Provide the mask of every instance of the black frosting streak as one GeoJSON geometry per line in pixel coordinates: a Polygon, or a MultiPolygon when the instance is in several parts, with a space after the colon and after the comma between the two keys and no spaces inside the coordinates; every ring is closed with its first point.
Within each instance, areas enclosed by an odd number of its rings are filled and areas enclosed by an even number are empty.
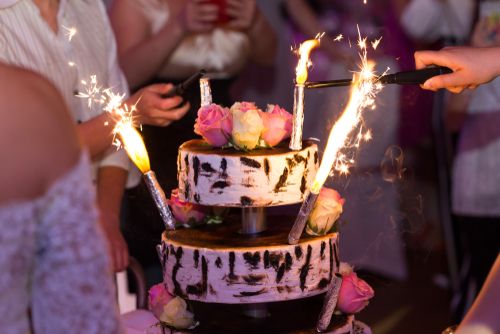
{"type": "Polygon", "coordinates": [[[279,268],[277,272],[276,281],[276,283],[280,283],[284,275],[285,271],[286,268],[285,263],[282,263],[279,268]]]}
{"type": "Polygon", "coordinates": [[[211,164],[207,162],[203,163],[202,163],[201,167],[204,172],[211,174],[216,172],[216,170],[212,168],[211,164]]]}
{"type": "Polygon", "coordinates": [[[247,297],[256,296],[264,293],[268,290],[265,288],[262,289],[254,292],[242,292],[238,295],[232,295],[235,297],[247,297]]]}
{"type": "Polygon", "coordinates": [[[305,163],[303,164],[307,165],[307,159],[305,158],[301,155],[297,153],[297,154],[294,155],[294,161],[297,163],[295,164],[305,163]]]}
{"type": "Polygon", "coordinates": [[[301,258],[303,253],[302,251],[302,247],[299,245],[298,244],[295,248],[295,255],[297,260],[301,260],[299,259],[301,258]]]}
{"type": "Polygon", "coordinates": [[[186,289],[187,294],[194,295],[198,296],[198,297],[206,295],[208,287],[207,281],[208,277],[208,269],[207,262],[204,256],[202,256],[202,281],[199,283],[195,285],[188,285],[186,289]]]}
{"type": "Polygon", "coordinates": [[[234,274],[235,260],[235,254],[234,252],[230,252],[229,255],[229,276],[230,280],[232,280],[236,279],[236,275],[234,274]]]}
{"type": "Polygon", "coordinates": [[[220,176],[222,178],[226,178],[228,177],[227,172],[227,160],[224,158],[221,159],[220,168],[221,171],[220,176]]]}
{"type": "Polygon", "coordinates": [[[319,159],[317,151],[315,151],[314,154],[314,163],[315,165],[319,163],[318,162],[319,159]]]}
{"type": "Polygon", "coordinates": [[[272,267],[277,271],[279,270],[281,259],[282,261],[282,254],[278,252],[279,253],[270,253],[269,258],[269,262],[272,267]]]}
{"type": "Polygon", "coordinates": [[[335,243],[334,248],[334,256],[335,262],[337,269],[340,268],[340,263],[338,251],[338,245],[339,244],[335,243]]]}
{"type": "Polygon", "coordinates": [[[189,199],[190,193],[190,185],[187,181],[185,184],[185,188],[184,195],[186,199],[189,199]]]}
{"type": "Polygon", "coordinates": [[[194,194],[194,199],[196,203],[200,203],[200,195],[197,193],[194,194]]]}
{"type": "Polygon", "coordinates": [[[240,199],[240,203],[244,206],[251,206],[253,204],[253,200],[250,198],[246,196],[241,196],[240,199]]]}
{"type": "Polygon", "coordinates": [[[172,254],[175,254],[176,262],[172,270],[172,278],[174,285],[174,294],[180,297],[184,298],[185,296],[184,292],[183,292],[179,283],[177,280],[177,276],[178,270],[182,267],[181,262],[182,257],[183,255],[183,251],[182,247],[178,247],[177,252],[175,252],[175,250],[171,244],[171,250],[172,254]]]}
{"type": "Polygon", "coordinates": [[[323,289],[327,287],[329,283],[329,280],[325,278],[321,279],[321,280],[318,285],[318,289],[322,290],[323,289]]]}
{"type": "Polygon", "coordinates": [[[306,281],[310,268],[310,264],[312,249],[311,245],[308,245],[306,259],[305,263],[302,267],[300,271],[300,286],[302,291],[306,290],[305,289],[305,285],[306,281]]]}
{"type": "Polygon", "coordinates": [[[289,170],[292,171],[296,165],[296,163],[294,159],[292,158],[286,158],[288,167],[289,167],[289,170]]]}
{"type": "Polygon", "coordinates": [[[246,157],[240,157],[240,160],[242,164],[252,168],[259,169],[261,168],[261,163],[253,159],[246,157]]]}
{"type": "Polygon", "coordinates": [[[261,259],[260,252],[256,252],[252,254],[251,252],[245,252],[243,255],[243,257],[246,263],[253,269],[257,269],[259,265],[261,259]]]}
{"type": "Polygon", "coordinates": [[[265,173],[269,180],[270,166],[268,158],[265,158],[264,161],[264,169],[265,173]]]}
{"type": "Polygon", "coordinates": [[[220,269],[221,267],[222,269],[222,261],[220,257],[217,257],[217,258],[215,262],[216,267],[220,269]]]}
{"type": "Polygon", "coordinates": [[[289,271],[291,269],[293,262],[292,256],[287,251],[285,258],[285,267],[286,271],[289,271]]]}
{"type": "Polygon", "coordinates": [[[267,249],[264,253],[264,268],[267,269],[269,268],[270,264],[270,254],[268,250],[267,249]]]}
{"type": "Polygon", "coordinates": [[[198,158],[198,157],[195,156],[193,159],[194,178],[195,185],[197,185],[198,181],[199,174],[200,168],[200,162],[198,158]]]}
{"type": "Polygon", "coordinates": [[[274,190],[276,193],[280,191],[280,189],[286,185],[286,183],[288,176],[288,169],[285,167],[283,172],[279,179],[279,180],[276,184],[274,190]]]}
{"type": "Polygon", "coordinates": [[[321,246],[320,253],[321,259],[324,259],[325,254],[324,256],[324,254],[326,246],[326,242],[324,241],[321,242],[321,246]]]}
{"type": "Polygon", "coordinates": [[[187,171],[187,175],[189,172],[189,154],[186,154],[184,158],[186,171],[187,171]]]}
{"type": "Polygon", "coordinates": [[[197,269],[199,264],[199,250],[196,249],[193,254],[194,264],[194,268],[197,269]]]}
{"type": "Polygon", "coordinates": [[[256,285],[263,280],[264,280],[265,276],[266,275],[256,275],[251,274],[243,276],[242,275],[243,280],[249,285],[256,285]]]}
{"type": "Polygon", "coordinates": [[[230,183],[227,181],[217,181],[210,187],[213,189],[223,189],[230,186],[230,183]]]}
{"type": "Polygon", "coordinates": [[[302,194],[304,194],[307,188],[307,183],[305,175],[303,175],[301,179],[301,183],[300,190],[302,194]]]}

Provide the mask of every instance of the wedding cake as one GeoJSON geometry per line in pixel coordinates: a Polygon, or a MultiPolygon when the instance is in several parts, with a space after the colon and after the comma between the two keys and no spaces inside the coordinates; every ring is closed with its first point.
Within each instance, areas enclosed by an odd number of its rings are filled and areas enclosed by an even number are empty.
{"type": "MultiPolygon", "coordinates": [[[[338,233],[334,232],[333,223],[341,213],[343,200],[335,193],[336,217],[321,226],[308,226],[309,235],[304,234],[297,245],[290,245],[287,240],[296,212],[285,215],[269,217],[266,229],[255,234],[241,233],[241,219],[227,219],[221,224],[202,225],[191,228],[165,231],[158,249],[164,276],[164,285],[170,294],[186,299],[209,303],[232,304],[253,304],[300,299],[320,294],[327,291],[340,269],[338,246],[338,233]]],[[[291,115],[277,106],[270,105],[266,112],[261,111],[252,103],[236,103],[230,110],[213,104],[199,109],[195,131],[204,139],[188,141],[179,148],[178,161],[178,174],[179,188],[176,194],[180,201],[193,205],[227,207],[237,207],[247,210],[299,203],[303,201],[318,169],[319,162],[317,145],[310,141],[304,141],[301,151],[291,151],[283,140],[291,135],[291,115]]]]}

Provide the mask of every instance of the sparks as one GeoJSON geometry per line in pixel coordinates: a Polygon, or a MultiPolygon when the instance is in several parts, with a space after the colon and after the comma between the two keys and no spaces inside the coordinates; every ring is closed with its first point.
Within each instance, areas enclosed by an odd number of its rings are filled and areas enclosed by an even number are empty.
{"type": "Polygon", "coordinates": [[[62,26],[65,30],[65,34],[70,42],[71,42],[73,38],[76,34],[77,33],[77,29],[74,27],[70,27],[62,26]]]}
{"type": "Polygon", "coordinates": [[[323,33],[316,35],[315,39],[307,40],[300,45],[298,52],[300,58],[298,64],[296,68],[296,84],[303,85],[307,81],[308,73],[308,69],[311,65],[309,55],[312,50],[320,45],[320,39],[325,35],[323,33]]]}
{"type": "Polygon", "coordinates": [[[376,39],[376,40],[371,42],[371,43],[373,50],[376,50],[382,39],[382,37],[378,38],[380,39],[376,39]]]}
{"type": "Polygon", "coordinates": [[[334,41],[337,42],[341,41],[343,39],[343,35],[341,34],[339,34],[335,39],[334,37],[334,41]]]}
{"type": "Polygon", "coordinates": [[[359,53],[361,61],[359,71],[354,73],[353,78],[354,85],[351,88],[350,98],[340,117],[332,127],[321,163],[318,171],[311,187],[311,192],[317,194],[332,171],[336,171],[343,176],[349,172],[349,167],[353,164],[354,160],[347,157],[341,150],[347,147],[357,147],[360,141],[371,139],[371,131],[366,131],[363,135],[362,128],[352,140],[349,136],[352,132],[362,124],[362,111],[368,108],[373,109],[375,106],[375,96],[383,86],[375,83],[376,76],[374,72],[374,62],[367,61],[367,39],[361,37],[358,26],[358,47],[361,49],[359,53]]]}

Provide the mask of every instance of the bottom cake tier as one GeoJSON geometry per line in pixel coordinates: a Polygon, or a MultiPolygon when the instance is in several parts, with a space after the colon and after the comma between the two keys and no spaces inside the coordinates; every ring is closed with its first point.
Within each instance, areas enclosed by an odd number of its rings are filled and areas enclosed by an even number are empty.
{"type": "Polygon", "coordinates": [[[338,244],[338,235],[334,233],[317,237],[304,236],[298,245],[289,245],[286,240],[292,222],[284,217],[268,217],[270,228],[256,235],[243,235],[239,233],[240,224],[236,222],[205,226],[191,229],[182,229],[164,232],[159,247],[160,257],[164,272],[164,281],[170,293],[187,299],[211,303],[242,304],[282,301],[309,297],[325,292],[333,276],[339,269],[338,244]]]}

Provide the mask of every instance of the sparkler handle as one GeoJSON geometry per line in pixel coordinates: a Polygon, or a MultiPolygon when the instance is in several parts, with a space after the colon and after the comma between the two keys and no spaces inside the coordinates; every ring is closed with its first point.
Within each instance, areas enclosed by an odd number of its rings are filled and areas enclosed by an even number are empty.
{"type": "Polygon", "coordinates": [[[288,243],[292,245],[297,244],[299,241],[304,229],[309,216],[317,200],[319,194],[316,194],[312,192],[308,192],[306,198],[302,204],[299,212],[294,224],[288,236],[288,243]]]}
{"type": "Polygon", "coordinates": [[[340,288],[342,283],[342,279],[340,275],[336,274],[332,278],[329,288],[326,294],[317,324],[316,328],[318,332],[323,332],[327,330],[330,324],[333,313],[337,304],[340,288]]]}
{"type": "Polygon", "coordinates": [[[304,90],[305,86],[303,85],[296,84],[294,90],[293,120],[293,125],[290,143],[288,147],[292,150],[301,150],[302,148],[303,120],[304,122],[304,90]]]}
{"type": "Polygon", "coordinates": [[[161,217],[164,223],[167,230],[175,230],[175,220],[169,208],[167,200],[165,194],[163,190],[159,184],[155,174],[153,171],[149,171],[145,173],[144,172],[143,176],[148,189],[159,211],[161,217]]]}

